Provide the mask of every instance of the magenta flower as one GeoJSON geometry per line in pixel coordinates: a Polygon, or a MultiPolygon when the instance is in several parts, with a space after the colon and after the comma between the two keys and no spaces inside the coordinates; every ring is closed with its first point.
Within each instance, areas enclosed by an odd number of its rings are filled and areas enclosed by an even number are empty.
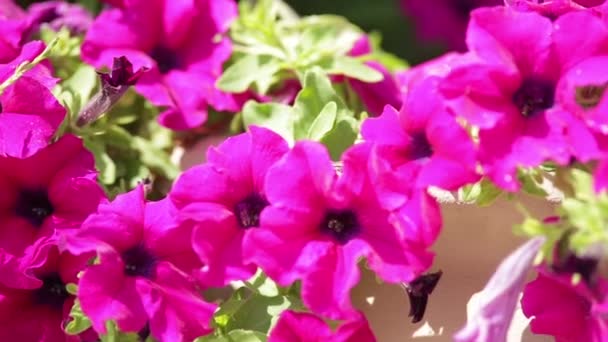
{"type": "MultiPolygon", "coordinates": [[[[402,95],[396,81],[387,68],[377,61],[372,60],[365,63],[368,66],[380,72],[384,77],[382,81],[373,83],[368,83],[354,79],[346,78],[347,81],[360,98],[371,116],[377,116],[381,114],[386,104],[396,108],[400,108],[402,103],[402,95]]],[[[364,35],[355,43],[348,55],[359,56],[371,53],[372,51],[371,45],[368,37],[364,35]]]]}
{"type": "Polygon", "coordinates": [[[200,275],[202,281],[206,284],[217,286],[225,285],[232,280],[242,280],[250,278],[255,272],[257,266],[244,261],[243,242],[245,237],[260,226],[260,214],[268,204],[264,182],[268,169],[288,151],[288,145],[280,136],[269,130],[252,126],[249,132],[227,139],[218,147],[209,149],[206,164],[197,166],[183,173],[177,181],[169,196],[179,209],[179,219],[182,225],[193,226],[193,247],[205,265],[200,275]]]}
{"type": "Polygon", "coordinates": [[[132,191],[117,197],[113,202],[100,204],[96,214],[91,215],[80,228],[64,234],[64,242],[67,249],[76,253],[98,251],[99,262],[87,268],[81,278],[78,293],[83,312],[91,319],[94,329],[100,333],[106,333],[105,322],[113,319],[122,331],[139,332],[149,323],[151,335],[160,341],[171,341],[192,340],[210,332],[209,321],[216,306],[204,301],[187,274],[201,265],[191,247],[191,232],[175,224],[173,218],[174,208],[168,199],[157,202],[145,202],[143,185],[132,191]]]}
{"type": "Polygon", "coordinates": [[[416,27],[416,31],[420,38],[424,40],[437,41],[443,44],[448,48],[460,51],[464,51],[466,47],[464,43],[465,37],[465,32],[471,11],[478,7],[503,5],[503,0],[436,0],[430,1],[408,0],[401,0],[401,7],[408,17],[412,19],[416,27]]]}
{"type": "Polygon", "coordinates": [[[375,342],[376,340],[371,330],[365,317],[361,314],[356,318],[341,324],[334,333],[324,321],[314,315],[306,313],[287,310],[282,312],[277,324],[270,333],[268,342],[315,342],[319,341],[336,342],[375,342]]]}
{"type": "Polygon", "coordinates": [[[19,157],[26,157],[30,156],[40,149],[48,145],[65,116],[66,112],[46,86],[35,79],[28,76],[23,76],[5,90],[0,96],[0,155],[19,157]]]}
{"type": "Polygon", "coordinates": [[[318,143],[303,141],[299,143],[268,171],[265,184],[266,196],[270,205],[261,213],[261,229],[254,230],[245,236],[244,253],[252,256],[250,260],[257,264],[273,279],[283,287],[301,278],[303,302],[314,312],[333,319],[354,317],[355,313],[350,301],[350,290],[359,280],[358,260],[362,257],[366,257],[369,265],[383,280],[394,283],[412,280],[431,265],[432,255],[426,251],[426,246],[410,240],[409,231],[393,225],[389,219],[389,213],[383,210],[376,199],[367,169],[369,150],[364,144],[352,148],[345,154],[343,175],[338,177],[329,158],[327,150],[318,143]]]}
{"type": "Polygon", "coordinates": [[[90,26],[93,20],[92,14],[79,4],[73,4],[62,1],[47,1],[40,3],[34,3],[28,7],[28,11],[29,19],[33,25],[38,26],[42,24],[48,24],[52,29],[57,31],[63,27],[68,28],[73,34],[82,34],[86,32],[90,26]]]}
{"type": "Polygon", "coordinates": [[[25,13],[22,9],[11,0],[4,0],[0,5],[0,63],[5,63],[9,62],[18,56],[25,41],[27,39],[32,26],[25,13]]]}
{"type": "Polygon", "coordinates": [[[66,252],[60,253],[52,241],[43,239],[34,244],[30,253],[22,259],[22,266],[28,273],[29,281],[16,288],[0,285],[0,337],[1,341],[40,341],[51,342],[80,341],[79,336],[69,336],[62,329],[69,320],[69,313],[74,301],[74,296],[68,293],[65,286],[70,283],[78,284],[77,275],[85,266],[92,255],[74,256],[66,252]]]}
{"type": "Polygon", "coordinates": [[[555,275],[541,269],[537,278],[525,287],[522,300],[522,307],[524,314],[532,319],[530,325],[531,331],[537,334],[544,334],[554,336],[557,342],[596,342],[605,341],[608,336],[608,321],[604,318],[607,311],[606,304],[598,302],[596,297],[605,302],[607,285],[606,280],[600,279],[595,292],[590,289],[588,284],[582,281],[577,285],[573,285],[569,275],[555,275]]]}
{"type": "MultiPolygon", "coordinates": [[[[479,159],[486,175],[502,188],[511,191],[518,191],[517,167],[535,167],[547,159],[562,164],[569,162],[569,147],[564,136],[560,116],[564,112],[555,106],[556,87],[561,68],[571,64],[554,50],[553,26],[550,20],[536,13],[517,12],[503,7],[476,10],[473,14],[468,32],[468,46],[478,57],[480,61],[454,68],[441,85],[443,94],[451,100],[450,105],[457,114],[462,116],[472,125],[479,127],[479,159]],[[536,27],[532,33],[526,27],[536,27]]],[[[575,53],[572,58],[578,58],[575,53]]]]}
{"type": "Polygon", "coordinates": [[[385,158],[396,172],[400,173],[414,186],[423,189],[432,185],[449,190],[455,190],[465,184],[476,182],[480,178],[476,171],[476,152],[472,141],[465,130],[445,108],[443,99],[439,95],[437,87],[440,78],[429,77],[409,91],[403,107],[399,113],[393,107],[387,106],[380,117],[367,119],[362,125],[362,136],[369,142],[373,143],[380,158],[385,158]]]}
{"type": "Polygon", "coordinates": [[[600,6],[604,4],[606,0],[548,0],[550,1],[542,0],[505,0],[505,5],[520,11],[535,11],[552,19],[554,19],[564,14],[572,11],[583,10],[587,8],[591,8],[600,6]]]}
{"type": "Polygon", "coordinates": [[[233,95],[224,93],[215,88],[215,83],[222,71],[222,64],[230,57],[231,45],[229,39],[221,36],[227,31],[230,22],[236,15],[236,6],[232,0],[198,0],[187,2],[178,2],[167,0],[136,0],[123,3],[123,8],[115,7],[104,10],[94,22],[88,32],[82,47],[82,58],[96,67],[110,66],[114,57],[125,56],[134,64],[134,68],[147,67],[152,69],[141,78],[135,89],[156,105],[168,108],[161,115],[159,119],[162,124],[173,129],[182,130],[198,126],[206,121],[208,104],[220,111],[236,111],[240,107],[233,95]]]}
{"type": "MultiPolygon", "coordinates": [[[[93,157],[88,151],[84,149],[80,140],[73,136],[68,135],[29,157],[22,159],[0,155],[0,186],[3,190],[0,196],[0,217],[3,223],[0,229],[0,255],[6,254],[18,257],[39,238],[53,235],[59,230],[70,228],[78,228],[87,216],[94,211],[104,195],[102,190],[97,183],[93,157]]],[[[12,282],[3,270],[0,274],[0,283],[12,282]]],[[[2,269],[7,265],[0,265],[2,269]]]]}

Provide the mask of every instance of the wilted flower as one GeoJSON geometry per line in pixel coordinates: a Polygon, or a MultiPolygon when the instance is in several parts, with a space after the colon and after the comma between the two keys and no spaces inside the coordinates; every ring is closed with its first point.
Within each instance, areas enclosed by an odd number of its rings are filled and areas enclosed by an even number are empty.
{"type": "Polygon", "coordinates": [[[227,94],[216,89],[215,84],[222,71],[222,64],[230,57],[231,45],[229,39],[221,36],[227,31],[230,22],[236,15],[236,6],[232,0],[197,0],[185,3],[168,0],[135,0],[124,2],[124,6],[105,9],[96,19],[87,34],[81,50],[83,59],[97,67],[108,66],[116,56],[125,56],[134,64],[135,68],[147,67],[151,70],[142,76],[135,89],[157,106],[168,107],[161,115],[159,119],[162,124],[173,129],[182,130],[199,126],[205,122],[208,104],[219,111],[235,111],[240,107],[233,95],[227,94]]]}
{"type": "Polygon", "coordinates": [[[133,67],[130,61],[126,57],[123,56],[114,58],[111,73],[99,73],[101,81],[101,90],[89,102],[81,111],[78,116],[77,125],[82,126],[92,122],[111,109],[114,104],[123,96],[130,86],[135,85],[144,73],[149,70],[145,67],[140,68],[135,72],[133,72],[133,67]]]}

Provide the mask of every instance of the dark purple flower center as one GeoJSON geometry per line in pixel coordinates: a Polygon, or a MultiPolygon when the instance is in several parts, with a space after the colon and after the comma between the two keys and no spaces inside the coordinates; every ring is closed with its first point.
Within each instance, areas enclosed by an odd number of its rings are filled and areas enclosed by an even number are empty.
{"type": "Polygon", "coordinates": [[[361,226],[355,213],[350,210],[328,210],[320,226],[322,233],[330,235],[336,241],[340,244],[345,244],[360,232],[361,226]]]}
{"type": "Polygon", "coordinates": [[[40,227],[44,222],[44,220],[52,214],[54,210],[53,206],[48,197],[47,191],[42,189],[31,190],[23,189],[18,195],[17,201],[15,209],[15,214],[25,219],[36,227],[40,227]]]}
{"type": "Polygon", "coordinates": [[[238,223],[241,228],[246,229],[260,226],[260,215],[263,209],[269,204],[264,198],[257,194],[252,194],[240,202],[236,204],[234,211],[238,223]]]}
{"type": "Polygon", "coordinates": [[[563,259],[552,266],[554,271],[560,273],[578,273],[585,282],[590,285],[592,284],[597,268],[598,264],[598,260],[594,258],[586,257],[579,257],[574,254],[570,253],[563,259]]]}
{"type": "Polygon", "coordinates": [[[524,80],[518,90],[513,94],[513,102],[517,107],[522,116],[529,117],[553,106],[554,102],[555,88],[553,82],[535,78],[529,78],[524,80]]]}
{"type": "Polygon", "coordinates": [[[433,154],[432,146],[428,140],[425,132],[419,132],[411,135],[411,143],[409,151],[409,158],[413,160],[423,159],[429,157],[433,154]]]}
{"type": "Polygon", "coordinates": [[[480,6],[480,5],[476,3],[478,1],[470,0],[458,0],[456,1],[452,1],[450,2],[452,5],[455,12],[460,16],[465,19],[468,19],[471,11],[476,8],[480,6]]]}
{"type": "Polygon", "coordinates": [[[423,318],[428,301],[428,297],[433,291],[442,275],[441,271],[420,276],[404,286],[407,292],[410,302],[410,308],[409,317],[412,317],[412,323],[417,323],[423,318]]]}
{"type": "Polygon", "coordinates": [[[37,304],[47,305],[57,309],[62,309],[65,301],[69,296],[64,284],[58,273],[51,273],[42,278],[43,285],[38,289],[34,292],[34,299],[37,304]]]}
{"type": "Polygon", "coordinates": [[[149,322],[147,322],[143,328],[137,332],[138,338],[139,336],[139,341],[146,341],[150,335],[151,331],[149,322]]]}
{"type": "Polygon", "coordinates": [[[172,50],[166,47],[162,46],[156,46],[150,53],[151,58],[154,59],[161,73],[161,74],[165,74],[172,70],[180,68],[180,61],[176,53],[172,50]]]}
{"type": "Polygon", "coordinates": [[[126,275],[135,277],[137,276],[151,279],[155,276],[155,272],[157,261],[156,257],[146,248],[142,245],[137,245],[123,252],[121,256],[124,264],[124,271],[126,275]]]}

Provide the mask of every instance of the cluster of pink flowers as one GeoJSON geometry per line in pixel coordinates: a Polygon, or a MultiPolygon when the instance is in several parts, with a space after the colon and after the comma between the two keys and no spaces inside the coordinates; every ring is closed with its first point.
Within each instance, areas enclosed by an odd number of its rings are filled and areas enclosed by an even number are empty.
{"type": "MultiPolygon", "coordinates": [[[[415,286],[432,265],[434,253],[429,250],[439,235],[442,221],[439,205],[427,190],[432,187],[453,191],[486,177],[507,192],[519,191],[518,168],[533,168],[549,162],[561,165],[592,161],[600,162],[594,179],[597,191],[608,187],[608,118],[605,113],[608,57],[608,7],[588,1],[507,1],[508,5],[473,10],[467,32],[467,53],[446,55],[394,77],[378,61],[366,62],[386,76],[377,85],[346,79],[374,116],[361,123],[362,141],[344,151],[338,168],[323,143],[298,140],[292,147],[277,133],[256,125],[208,150],[206,162],[182,172],[164,200],[148,201],[146,183],[109,201],[97,182],[94,158],[76,135],[56,133],[67,112],[50,92],[55,83],[50,65],[42,63],[27,72],[0,94],[0,270],[0,340],[47,341],[90,341],[107,332],[110,321],[121,330],[164,341],[190,341],[213,332],[212,319],[217,306],[201,296],[203,290],[249,279],[260,269],[282,288],[300,282],[302,302],[309,312],[284,311],[269,336],[269,341],[375,341],[365,318],[351,303],[350,290],[359,282],[361,258],[385,283],[410,283],[410,297],[423,296],[422,306],[441,274],[434,275],[428,289],[415,286]],[[76,299],[93,326],[79,335],[67,335],[63,329],[76,299]],[[331,330],[323,319],[340,320],[339,328],[331,330]],[[66,289],[77,285],[76,295],[66,289]]],[[[9,78],[21,62],[31,60],[45,48],[41,42],[25,42],[40,22],[69,27],[74,32],[86,32],[81,57],[95,67],[115,65],[111,73],[102,75],[102,91],[123,93],[129,85],[162,110],[160,123],[177,131],[199,126],[205,121],[209,105],[218,111],[239,111],[244,96],[221,92],[214,85],[232,51],[226,31],[237,13],[234,0],[127,0],[110,1],[94,21],[78,9],[59,3],[25,11],[2,7],[1,30],[12,30],[0,38],[0,84],[9,78]]],[[[525,287],[522,310],[532,319],[532,331],[556,336],[561,341],[602,341],[608,336],[607,308],[608,282],[597,273],[597,260],[568,255],[540,268],[538,278],[525,287]],[[583,278],[575,285],[570,280],[575,272],[583,278]]],[[[369,52],[369,42],[363,37],[351,51],[352,56],[369,52]]],[[[424,307],[411,308],[419,321],[424,307]]]]}

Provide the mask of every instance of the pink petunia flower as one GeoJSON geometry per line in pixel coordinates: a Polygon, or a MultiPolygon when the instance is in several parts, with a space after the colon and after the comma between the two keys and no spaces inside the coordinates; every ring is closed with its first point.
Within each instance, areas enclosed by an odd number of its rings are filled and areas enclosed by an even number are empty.
{"type": "Polygon", "coordinates": [[[464,43],[465,37],[465,32],[471,11],[479,7],[503,5],[503,0],[429,0],[425,1],[415,0],[401,0],[401,6],[405,14],[412,19],[416,27],[416,31],[422,40],[437,41],[445,45],[448,49],[462,51],[467,50],[464,43]]]}
{"type": "MultiPolygon", "coordinates": [[[[97,183],[93,157],[83,146],[81,141],[76,137],[68,135],[29,157],[23,159],[5,156],[0,156],[0,187],[3,191],[0,195],[0,219],[3,223],[0,227],[0,260],[7,258],[5,254],[18,257],[38,239],[54,235],[59,229],[78,228],[88,215],[94,212],[104,193],[97,183]]],[[[0,272],[0,284],[11,281],[5,272],[0,272]]],[[[0,261],[0,270],[7,265],[0,261]]]]}
{"type": "Polygon", "coordinates": [[[230,22],[236,15],[236,6],[232,0],[197,0],[182,2],[167,0],[132,0],[124,3],[122,8],[114,7],[104,10],[94,22],[87,34],[82,47],[82,58],[96,67],[110,66],[114,57],[125,56],[132,62],[135,68],[147,67],[152,69],[141,78],[135,89],[156,105],[169,108],[161,114],[159,119],[162,124],[172,129],[183,130],[199,126],[206,121],[208,104],[219,111],[235,111],[239,109],[239,104],[233,95],[224,93],[215,88],[215,83],[222,71],[222,64],[229,58],[231,51],[231,44],[228,38],[222,36],[227,30],[230,22]]]}
{"type": "MultiPolygon", "coordinates": [[[[550,20],[536,13],[517,12],[504,7],[477,9],[472,16],[467,39],[469,47],[479,60],[453,69],[442,84],[442,93],[451,100],[449,104],[455,113],[463,117],[472,125],[479,127],[479,159],[486,175],[501,187],[509,191],[517,191],[520,185],[517,179],[517,167],[534,167],[549,159],[563,165],[569,161],[570,149],[564,136],[563,120],[559,117],[563,112],[555,103],[556,85],[563,69],[572,62],[555,49],[553,35],[553,25],[550,20]],[[536,27],[531,33],[527,27],[536,27]]],[[[573,59],[579,58],[578,54],[572,54],[573,59]]]]}
{"type": "Polygon", "coordinates": [[[0,155],[10,156],[22,158],[30,156],[42,148],[48,145],[65,116],[67,112],[59,103],[47,87],[36,79],[28,76],[23,76],[6,89],[0,96],[0,155]]]}
{"type": "MultiPolygon", "coordinates": [[[[346,80],[361,99],[366,108],[371,116],[377,116],[381,114],[385,105],[390,105],[396,108],[400,108],[402,103],[402,95],[394,77],[387,68],[377,61],[372,60],[365,63],[368,66],[383,74],[383,80],[373,83],[368,83],[354,79],[346,78],[346,80]]],[[[359,56],[371,53],[372,49],[368,36],[364,35],[358,40],[357,40],[349,53],[352,56],[359,56]]]]}
{"type": "Polygon", "coordinates": [[[32,25],[25,12],[11,0],[4,0],[0,2],[0,63],[5,63],[9,62],[18,56],[22,47],[29,35],[32,25]]]}
{"type": "Polygon", "coordinates": [[[564,14],[569,12],[583,10],[602,6],[606,0],[526,0],[505,0],[505,5],[520,11],[535,11],[552,19],[555,19],[564,14]]]}
{"type": "Polygon", "coordinates": [[[402,173],[413,186],[423,189],[432,185],[448,190],[455,190],[463,185],[477,181],[480,177],[476,172],[476,155],[475,146],[465,130],[447,110],[437,88],[440,79],[436,77],[429,77],[410,90],[403,106],[399,113],[391,106],[386,107],[380,117],[367,119],[362,125],[362,135],[367,142],[373,143],[380,158],[385,158],[396,172],[402,173]]]}
{"type": "Polygon", "coordinates": [[[427,246],[409,240],[409,231],[397,227],[389,221],[389,214],[380,207],[372,187],[367,166],[369,151],[366,145],[356,145],[343,156],[344,167],[342,176],[338,177],[325,148],[318,143],[301,141],[267,172],[265,187],[267,199],[270,204],[261,214],[261,229],[254,230],[245,236],[244,254],[252,256],[251,261],[257,263],[275,282],[285,286],[301,278],[303,302],[315,313],[334,319],[352,317],[356,314],[350,302],[350,290],[359,280],[358,262],[361,257],[367,258],[369,266],[380,278],[392,283],[412,280],[430,266],[433,255],[426,251],[427,246]]]}
{"type": "Polygon", "coordinates": [[[371,330],[365,317],[361,313],[356,319],[342,323],[334,333],[325,322],[313,314],[287,310],[282,312],[277,324],[270,333],[268,342],[315,342],[319,341],[334,342],[375,342],[376,339],[371,330]]]}
{"type": "Polygon", "coordinates": [[[192,340],[211,331],[209,322],[216,305],[205,302],[187,273],[202,266],[191,246],[191,232],[175,224],[173,216],[175,212],[171,202],[167,199],[157,202],[145,202],[144,188],[140,185],[132,191],[117,197],[113,202],[100,204],[97,213],[92,215],[83,223],[82,228],[68,232],[63,236],[65,247],[75,253],[98,251],[98,262],[84,270],[80,281],[78,296],[84,313],[91,319],[94,329],[100,333],[106,333],[105,323],[109,320],[114,320],[121,331],[139,332],[148,325],[152,336],[161,341],[171,341],[192,340]]]}
{"type": "Polygon", "coordinates": [[[38,27],[43,24],[48,24],[53,30],[57,31],[63,27],[65,27],[74,34],[83,34],[88,30],[93,20],[92,14],[80,4],[74,4],[62,1],[46,1],[41,3],[34,3],[28,7],[28,11],[29,19],[34,27],[38,27]]]}
{"type": "Polygon", "coordinates": [[[606,303],[606,295],[608,288],[608,282],[604,279],[599,279],[593,288],[587,281],[581,281],[575,286],[572,282],[571,273],[563,274],[555,274],[545,269],[541,269],[536,279],[525,286],[523,294],[522,308],[525,315],[532,318],[530,325],[531,331],[537,334],[544,334],[554,336],[557,342],[598,342],[605,341],[608,337],[608,321],[604,318],[608,310],[606,303]]]}
{"type": "Polygon", "coordinates": [[[260,227],[260,214],[268,204],[264,182],[268,169],[288,151],[288,146],[285,140],[275,133],[263,128],[251,127],[249,132],[225,140],[219,147],[209,149],[206,164],[197,166],[183,173],[177,181],[169,196],[179,209],[179,220],[181,225],[193,227],[193,247],[205,265],[200,275],[201,280],[207,285],[222,286],[233,280],[242,280],[250,278],[255,272],[257,266],[244,261],[246,257],[242,248],[244,237],[260,227]]]}
{"type": "Polygon", "coordinates": [[[19,287],[0,286],[0,339],[4,341],[38,341],[53,342],[80,341],[79,336],[71,336],[66,334],[63,329],[69,319],[69,313],[74,302],[74,296],[69,294],[66,289],[68,283],[78,284],[77,274],[85,267],[91,256],[86,254],[74,256],[66,252],[60,252],[52,240],[42,239],[36,242],[27,256],[21,259],[21,266],[29,277],[26,282],[21,283],[19,287]]]}

